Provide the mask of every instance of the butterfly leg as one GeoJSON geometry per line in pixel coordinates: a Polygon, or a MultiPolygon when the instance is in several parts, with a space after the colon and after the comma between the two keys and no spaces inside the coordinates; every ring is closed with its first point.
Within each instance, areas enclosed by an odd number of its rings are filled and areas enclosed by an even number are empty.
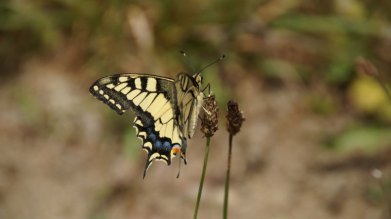
{"type": "Polygon", "coordinates": [[[205,90],[208,90],[208,95],[212,94],[211,93],[211,90],[209,82],[205,87],[205,89],[204,87],[202,91],[204,94],[205,90]]]}

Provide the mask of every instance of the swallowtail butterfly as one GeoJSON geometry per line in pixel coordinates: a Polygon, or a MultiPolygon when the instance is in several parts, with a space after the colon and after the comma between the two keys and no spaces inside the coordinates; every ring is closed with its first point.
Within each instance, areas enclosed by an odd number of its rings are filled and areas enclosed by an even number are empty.
{"type": "Polygon", "coordinates": [[[147,158],[144,171],[144,177],[149,167],[153,161],[158,160],[163,161],[170,166],[172,158],[179,154],[186,164],[186,152],[187,140],[193,136],[204,97],[203,89],[201,88],[202,80],[200,73],[191,76],[185,73],[179,73],[175,79],[145,74],[125,74],[127,73],[103,77],[92,84],[89,90],[92,95],[109,106],[120,115],[131,109],[136,115],[133,125],[136,129],[137,137],[141,139],[142,143],[142,147],[147,153],[147,158]]]}

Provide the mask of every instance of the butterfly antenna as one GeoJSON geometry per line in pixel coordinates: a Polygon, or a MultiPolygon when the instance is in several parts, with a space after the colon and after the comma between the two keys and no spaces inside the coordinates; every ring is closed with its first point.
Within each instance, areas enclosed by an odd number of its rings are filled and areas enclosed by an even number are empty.
{"type": "Polygon", "coordinates": [[[180,52],[184,58],[184,61],[187,66],[191,68],[191,72],[194,72],[195,71],[195,67],[194,65],[188,57],[185,51],[183,50],[180,51],[180,52]]]}
{"type": "Polygon", "coordinates": [[[201,73],[202,71],[211,66],[219,62],[225,58],[225,55],[224,54],[222,55],[217,59],[205,66],[195,74],[197,75],[201,73]]]}

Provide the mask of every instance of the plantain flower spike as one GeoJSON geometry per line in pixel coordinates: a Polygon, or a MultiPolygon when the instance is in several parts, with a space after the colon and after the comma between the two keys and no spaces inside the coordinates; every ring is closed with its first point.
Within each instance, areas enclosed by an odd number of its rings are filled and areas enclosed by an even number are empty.
{"type": "Polygon", "coordinates": [[[212,137],[214,134],[218,129],[218,113],[219,111],[216,100],[214,95],[210,95],[204,100],[203,109],[204,107],[204,112],[201,117],[201,130],[204,134],[205,137],[212,137]]]}
{"type": "Polygon", "coordinates": [[[227,129],[230,134],[233,135],[237,134],[240,130],[242,124],[245,119],[243,113],[239,108],[239,104],[232,100],[231,100],[227,103],[227,107],[228,113],[226,116],[227,120],[227,129]]]}

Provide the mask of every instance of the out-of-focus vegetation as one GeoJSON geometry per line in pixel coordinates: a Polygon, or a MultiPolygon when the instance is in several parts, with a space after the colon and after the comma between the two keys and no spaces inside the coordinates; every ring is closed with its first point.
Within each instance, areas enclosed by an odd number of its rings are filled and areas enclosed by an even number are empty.
{"type": "MultiPolygon", "coordinates": [[[[56,54],[74,68],[88,68],[101,74],[108,72],[123,71],[171,72],[171,69],[177,69],[181,59],[178,54],[179,49],[186,49],[191,55],[191,60],[198,68],[216,57],[221,53],[228,53],[226,68],[247,74],[256,74],[270,81],[301,82],[305,85],[315,86],[319,83],[326,83],[330,88],[344,95],[336,95],[337,101],[315,96],[312,102],[314,111],[322,113],[335,112],[346,106],[346,102],[361,115],[373,115],[384,121],[391,121],[391,103],[373,78],[360,75],[354,64],[358,57],[366,57],[375,63],[382,75],[382,79],[389,86],[391,67],[391,40],[389,15],[391,11],[391,4],[384,0],[374,5],[371,1],[344,0],[324,1],[254,1],[250,0],[240,3],[233,1],[191,1],[185,4],[170,0],[154,2],[148,1],[103,1],[49,0],[19,1],[5,0],[0,3],[1,18],[0,23],[0,66],[4,74],[12,74],[23,61],[39,54],[44,57],[56,54]]],[[[214,85],[220,99],[227,92],[219,85],[214,85]]]]}
{"type": "MultiPolygon", "coordinates": [[[[261,1],[249,0],[244,1],[222,0],[210,1],[204,0],[176,1],[172,0],[150,1],[136,0],[132,1],[118,0],[109,1],[87,0],[1,0],[0,5],[0,68],[4,81],[16,78],[25,64],[32,60],[41,59],[56,63],[69,70],[86,88],[92,79],[115,72],[145,72],[173,77],[181,69],[190,72],[200,68],[225,53],[227,57],[223,62],[205,70],[205,81],[210,82],[223,110],[228,99],[240,97],[238,91],[245,93],[248,88],[240,86],[244,77],[259,80],[260,90],[276,91],[286,88],[306,91],[302,98],[307,105],[302,110],[312,116],[323,118],[337,118],[349,124],[324,134],[323,150],[344,158],[360,154],[370,157],[391,149],[391,101],[384,89],[391,90],[391,1],[347,0],[314,1],[308,0],[265,0],[261,1]],[[356,63],[361,60],[366,60],[376,68],[377,75],[370,75],[356,63]],[[180,49],[188,52],[188,65],[179,53],[180,49]],[[343,118],[348,113],[349,118],[343,118]]],[[[132,145],[138,144],[133,130],[129,123],[102,106],[103,115],[111,119],[107,126],[121,134],[127,155],[137,158],[140,150],[132,145]]],[[[32,126],[48,117],[28,93],[23,93],[23,89],[16,87],[14,96],[27,122],[32,126]]],[[[389,192],[378,195],[379,191],[370,187],[368,191],[368,199],[383,203],[391,198],[389,192]]],[[[261,94],[246,92],[254,102],[264,101],[257,97],[261,94]]],[[[257,121],[254,111],[248,122],[257,121]]],[[[385,190],[390,191],[390,183],[385,183],[385,190]]],[[[244,112],[254,110],[250,107],[244,112]]]]}
{"type": "MultiPolygon", "coordinates": [[[[301,1],[291,1],[287,4],[283,1],[246,1],[240,4],[235,1],[192,1],[185,4],[169,0],[156,2],[132,1],[103,1],[90,0],[81,2],[73,0],[46,0],[18,1],[6,0],[0,3],[1,12],[0,29],[2,34],[1,47],[2,67],[17,67],[18,63],[33,53],[50,54],[54,51],[72,46],[76,47],[79,58],[90,63],[112,69],[125,59],[124,54],[131,55],[152,52],[158,54],[158,60],[175,62],[173,58],[178,59],[177,52],[182,48],[192,52],[195,56],[204,57],[204,62],[219,53],[226,52],[230,55],[229,61],[242,64],[245,68],[258,70],[264,74],[276,74],[280,77],[295,77],[288,74],[297,74],[307,80],[314,78],[323,78],[336,85],[342,85],[351,81],[355,72],[354,61],[358,55],[374,59],[384,72],[389,72],[390,68],[387,64],[391,59],[389,37],[389,24],[388,20],[390,5],[386,0],[379,4],[373,4],[369,1],[341,0],[323,2],[301,1]],[[172,54],[168,59],[166,54],[172,54]]],[[[152,65],[157,64],[153,62],[145,65],[152,65]]]]}

